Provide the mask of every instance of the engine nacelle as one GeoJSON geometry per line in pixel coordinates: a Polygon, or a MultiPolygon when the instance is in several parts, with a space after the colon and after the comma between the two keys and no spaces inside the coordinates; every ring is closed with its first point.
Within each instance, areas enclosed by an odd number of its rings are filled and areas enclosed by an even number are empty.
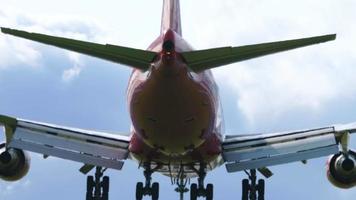
{"type": "Polygon", "coordinates": [[[348,156],[341,152],[330,157],[327,163],[327,176],[330,182],[337,187],[341,188],[346,189],[350,188],[356,185],[356,153],[353,151],[349,150],[348,156]]]}
{"type": "MultiPolygon", "coordinates": [[[[0,179],[2,179],[6,181],[15,181],[19,180],[25,176],[28,173],[30,165],[30,159],[29,155],[22,150],[10,148],[9,150],[3,151],[0,155],[0,179]]],[[[5,149],[0,149],[3,150],[5,149]]]]}

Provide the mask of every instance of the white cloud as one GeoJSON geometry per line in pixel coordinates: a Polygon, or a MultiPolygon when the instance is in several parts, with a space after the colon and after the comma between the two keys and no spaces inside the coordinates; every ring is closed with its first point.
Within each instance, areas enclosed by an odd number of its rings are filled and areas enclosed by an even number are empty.
{"type": "Polygon", "coordinates": [[[19,190],[22,190],[27,189],[31,187],[31,181],[25,178],[24,179],[14,182],[0,182],[0,195],[1,199],[5,198],[6,200],[6,197],[11,195],[15,193],[19,190]]]}
{"type": "MultiPolygon", "coordinates": [[[[14,9],[0,10],[0,24],[5,27],[9,27],[23,30],[57,36],[77,39],[87,41],[101,41],[109,40],[113,38],[109,33],[94,20],[92,19],[69,15],[55,16],[49,16],[37,14],[28,15],[21,11],[14,9]]],[[[0,34],[0,70],[8,68],[12,66],[18,66],[29,67],[27,66],[37,67],[42,65],[44,57],[48,58],[50,56],[45,50],[44,46],[38,43],[18,38],[8,35],[0,34]]],[[[57,51],[65,56],[72,65],[70,68],[63,70],[62,79],[66,82],[72,80],[79,75],[85,65],[82,57],[78,54],[66,51],[57,51]]]]}
{"type": "Polygon", "coordinates": [[[356,15],[354,11],[356,5],[355,1],[346,0],[341,2],[329,0],[323,1],[288,1],[278,0],[240,1],[228,0],[217,3],[212,0],[207,0],[204,9],[200,10],[199,15],[194,14],[195,7],[188,13],[195,16],[184,16],[191,21],[186,28],[183,24],[183,30],[189,29],[184,33],[193,44],[200,49],[218,46],[234,46],[264,42],[306,37],[331,33],[337,33],[338,37],[336,41],[292,51],[224,67],[214,70],[215,75],[220,86],[229,88],[232,92],[231,98],[235,98],[237,108],[248,120],[252,126],[257,126],[262,123],[275,122],[280,120],[292,113],[304,112],[309,115],[317,115],[327,110],[330,104],[336,105],[340,98],[350,101],[356,99],[356,81],[354,77],[356,73],[356,50],[352,44],[356,43],[356,27],[352,25],[356,15]]]}
{"type": "MultiPolygon", "coordinates": [[[[355,8],[353,0],[340,1],[320,0],[310,1],[260,0],[256,1],[242,0],[199,0],[193,1],[181,0],[183,16],[183,34],[196,48],[204,48],[229,45],[238,45],[322,34],[337,31],[339,35],[337,42],[304,49],[225,67],[215,70],[215,74],[222,89],[232,90],[231,94],[224,97],[234,99],[237,107],[232,112],[241,111],[252,122],[257,125],[263,121],[275,121],[286,116],[286,113],[295,114],[297,110],[307,110],[309,114],[326,110],[325,105],[337,98],[350,98],[354,96],[355,52],[352,44],[356,44],[353,23],[355,16],[349,11],[355,8]],[[300,96],[310,95],[305,99],[300,96]],[[273,116],[269,117],[270,112],[273,116]]],[[[137,40],[153,40],[147,27],[153,27],[154,34],[158,33],[160,5],[154,5],[161,1],[129,1],[125,2],[117,1],[103,4],[92,1],[79,1],[71,2],[67,0],[59,2],[51,1],[23,1],[16,4],[17,1],[6,0],[10,3],[34,15],[45,12],[65,13],[69,8],[85,16],[84,10],[97,19],[105,13],[108,17],[103,21],[117,28],[115,37],[108,37],[101,32],[87,35],[75,27],[81,24],[79,19],[77,24],[66,24],[72,19],[65,19],[58,29],[54,26],[48,27],[54,21],[60,23],[60,16],[56,21],[49,15],[31,20],[27,17],[19,18],[12,24],[0,23],[5,26],[18,27],[59,35],[76,34],[78,38],[104,42],[122,40],[119,36],[128,35],[125,41],[116,42],[116,44],[141,47],[137,44],[137,40]],[[77,4],[68,8],[68,3],[77,4]],[[63,6],[60,10],[57,5],[63,6]],[[128,8],[128,3],[133,6],[128,8]]],[[[32,182],[31,191],[15,190],[14,195],[0,196],[0,199],[35,199],[42,198],[63,199],[67,196],[81,198],[83,194],[85,177],[80,177],[77,172],[79,164],[52,158],[43,161],[39,155],[31,168],[33,174],[30,178],[32,182]],[[67,185],[70,192],[62,192],[57,189],[63,185],[67,185]],[[50,179],[54,174],[58,175],[56,179],[50,179]],[[44,182],[49,186],[43,187],[44,182]],[[19,198],[22,194],[25,198],[19,198]]],[[[326,191],[330,196],[324,194],[321,199],[352,199],[354,190],[333,190],[321,174],[323,164],[315,165],[312,160],[307,167],[302,169],[298,164],[275,168],[275,177],[269,182],[268,195],[275,197],[288,195],[297,200],[300,189],[296,187],[284,187],[282,195],[281,188],[288,179],[297,179],[289,172],[298,170],[298,177],[313,177],[312,181],[306,178],[293,181],[293,185],[303,185],[304,196],[314,195],[318,200],[319,191],[326,191]],[[308,182],[317,183],[315,187],[308,182]],[[338,191],[343,195],[338,198],[338,191]],[[312,168],[316,171],[307,172],[312,168]]],[[[134,185],[136,181],[142,181],[142,174],[137,171],[131,171],[137,166],[130,162],[125,164],[125,169],[118,177],[115,171],[111,176],[113,185],[123,186],[123,190],[111,190],[111,196],[129,200],[134,194],[134,185]]],[[[216,199],[230,199],[238,197],[235,184],[222,184],[228,182],[233,183],[245,177],[241,174],[227,175],[225,168],[220,168],[218,174],[210,174],[207,178],[216,183],[216,199]]],[[[17,108],[14,112],[30,115],[37,112],[39,118],[47,119],[46,112],[53,116],[51,109],[36,110],[19,107],[19,99],[15,98],[12,103],[17,108]]],[[[170,186],[166,177],[156,176],[157,181],[162,182],[163,192],[159,195],[167,199],[176,195],[170,186]]],[[[238,131],[240,125],[244,126],[245,120],[237,121],[232,118],[231,128],[238,131]]],[[[33,94],[51,102],[54,98],[50,98],[36,90],[33,94]]],[[[43,101],[31,102],[33,108],[42,108],[43,101]]],[[[76,68],[73,60],[63,70],[76,68]]],[[[41,48],[30,43],[31,47],[45,55],[41,48]]],[[[0,182],[0,192],[9,183],[0,182]]],[[[77,112],[87,112],[89,107],[84,105],[85,109],[77,112]]],[[[284,124],[290,127],[292,123],[284,124]]],[[[64,76],[60,72],[58,76],[64,76]]]]}
{"type": "Polygon", "coordinates": [[[82,59],[81,59],[79,54],[71,52],[70,53],[69,51],[68,56],[70,60],[73,64],[73,65],[71,68],[67,69],[63,72],[62,77],[63,81],[68,82],[72,80],[78,76],[82,70],[83,66],[84,66],[83,63],[82,59]]]}
{"type": "MultiPolygon", "coordinates": [[[[18,65],[38,66],[39,59],[41,58],[41,53],[38,51],[30,44],[26,41],[22,40],[13,40],[8,36],[1,34],[0,37],[0,70],[11,66],[18,65]]],[[[1,11],[0,18],[0,22],[1,26],[10,26],[16,24],[16,16],[8,16],[6,12],[1,11]]]]}
{"type": "MultiPolygon", "coordinates": [[[[277,120],[287,112],[303,109],[316,113],[322,111],[328,103],[340,97],[347,98],[355,97],[354,78],[356,61],[356,51],[351,44],[356,43],[356,28],[351,26],[356,16],[352,8],[356,7],[356,3],[350,0],[346,0],[341,3],[332,0],[320,1],[288,1],[278,0],[242,1],[228,0],[217,3],[213,0],[205,0],[204,9],[199,9],[199,15],[196,14],[197,4],[190,2],[182,1],[186,8],[182,11],[184,36],[198,48],[206,48],[230,45],[237,45],[295,38],[334,32],[338,33],[337,41],[274,56],[262,58],[255,61],[246,62],[215,70],[217,79],[225,87],[229,87],[233,92],[237,107],[251,123],[256,123],[262,120],[277,120]],[[226,85],[224,80],[229,80],[226,85]]],[[[93,41],[119,43],[110,28],[101,26],[94,19],[67,15],[60,15],[49,16],[37,14],[29,15],[17,10],[6,9],[0,12],[0,24],[7,26],[55,35],[93,41]]],[[[42,46],[35,43],[0,35],[0,69],[19,64],[26,66],[39,66],[45,52],[41,51],[42,46]]],[[[79,76],[85,65],[81,56],[63,51],[67,56],[72,66],[63,70],[62,80],[68,82],[79,76]]]]}
{"type": "Polygon", "coordinates": [[[10,40],[6,37],[0,37],[0,69],[3,69],[11,66],[18,65],[23,65],[32,66],[30,67],[38,66],[39,59],[41,58],[41,53],[37,50],[29,45],[27,42],[10,40]]]}
{"type": "Polygon", "coordinates": [[[356,74],[356,70],[351,67],[345,67],[347,71],[337,71],[341,69],[326,65],[322,66],[314,65],[315,62],[309,64],[292,59],[276,60],[272,58],[257,62],[249,62],[215,70],[217,76],[223,87],[230,87],[234,93],[238,108],[246,117],[250,123],[254,124],[263,121],[275,120],[294,112],[302,110],[310,114],[317,113],[327,109],[327,106],[330,102],[339,100],[341,97],[345,100],[354,98],[356,91],[356,82],[352,74],[356,74]],[[267,62],[269,66],[262,64],[267,62]]]}

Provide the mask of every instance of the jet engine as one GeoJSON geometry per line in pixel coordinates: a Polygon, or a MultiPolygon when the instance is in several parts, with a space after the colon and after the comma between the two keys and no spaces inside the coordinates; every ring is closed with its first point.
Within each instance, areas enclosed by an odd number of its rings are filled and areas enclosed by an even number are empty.
{"type": "Polygon", "coordinates": [[[30,164],[30,159],[29,155],[22,150],[10,148],[10,149],[5,150],[5,145],[0,145],[2,147],[0,150],[1,154],[0,155],[0,178],[6,181],[15,181],[19,180],[25,176],[29,170],[30,164]]]}
{"type": "Polygon", "coordinates": [[[350,188],[356,185],[356,152],[349,150],[347,155],[346,153],[341,152],[330,157],[327,163],[327,176],[330,182],[337,187],[341,188],[346,189],[350,188]]]}

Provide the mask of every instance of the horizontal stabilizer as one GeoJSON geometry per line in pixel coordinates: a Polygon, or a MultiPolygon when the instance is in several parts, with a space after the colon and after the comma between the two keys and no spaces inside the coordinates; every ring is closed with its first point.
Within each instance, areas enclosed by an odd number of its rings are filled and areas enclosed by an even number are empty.
{"type": "Polygon", "coordinates": [[[258,57],[280,52],[294,49],[324,42],[335,40],[337,34],[328,35],[306,38],[293,40],[289,40],[276,42],[266,43],[251,45],[236,47],[226,47],[203,50],[184,52],[182,54],[188,66],[192,71],[197,72],[225,65],[258,57]]]}
{"type": "Polygon", "coordinates": [[[35,33],[31,33],[23,31],[6,28],[0,28],[3,33],[35,41],[65,49],[92,56],[110,61],[117,63],[127,65],[139,69],[143,70],[147,70],[154,59],[157,53],[154,52],[136,49],[106,44],[105,45],[71,39],[66,38],[58,37],[35,33]]]}

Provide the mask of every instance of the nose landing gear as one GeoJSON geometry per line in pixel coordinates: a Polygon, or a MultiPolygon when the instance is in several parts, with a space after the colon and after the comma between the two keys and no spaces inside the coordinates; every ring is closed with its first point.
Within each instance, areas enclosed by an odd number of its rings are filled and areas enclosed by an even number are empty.
{"type": "Polygon", "coordinates": [[[244,179],[242,182],[242,200],[264,200],[265,186],[265,182],[263,179],[259,179],[257,185],[256,182],[257,178],[255,169],[251,169],[249,174],[246,170],[245,173],[248,175],[249,179],[244,179]]]}
{"type": "Polygon", "coordinates": [[[184,180],[184,178],[180,178],[179,182],[177,179],[177,188],[174,190],[180,194],[180,200],[183,200],[184,198],[184,193],[189,192],[189,190],[190,189],[186,188],[187,180],[184,180]]]}

